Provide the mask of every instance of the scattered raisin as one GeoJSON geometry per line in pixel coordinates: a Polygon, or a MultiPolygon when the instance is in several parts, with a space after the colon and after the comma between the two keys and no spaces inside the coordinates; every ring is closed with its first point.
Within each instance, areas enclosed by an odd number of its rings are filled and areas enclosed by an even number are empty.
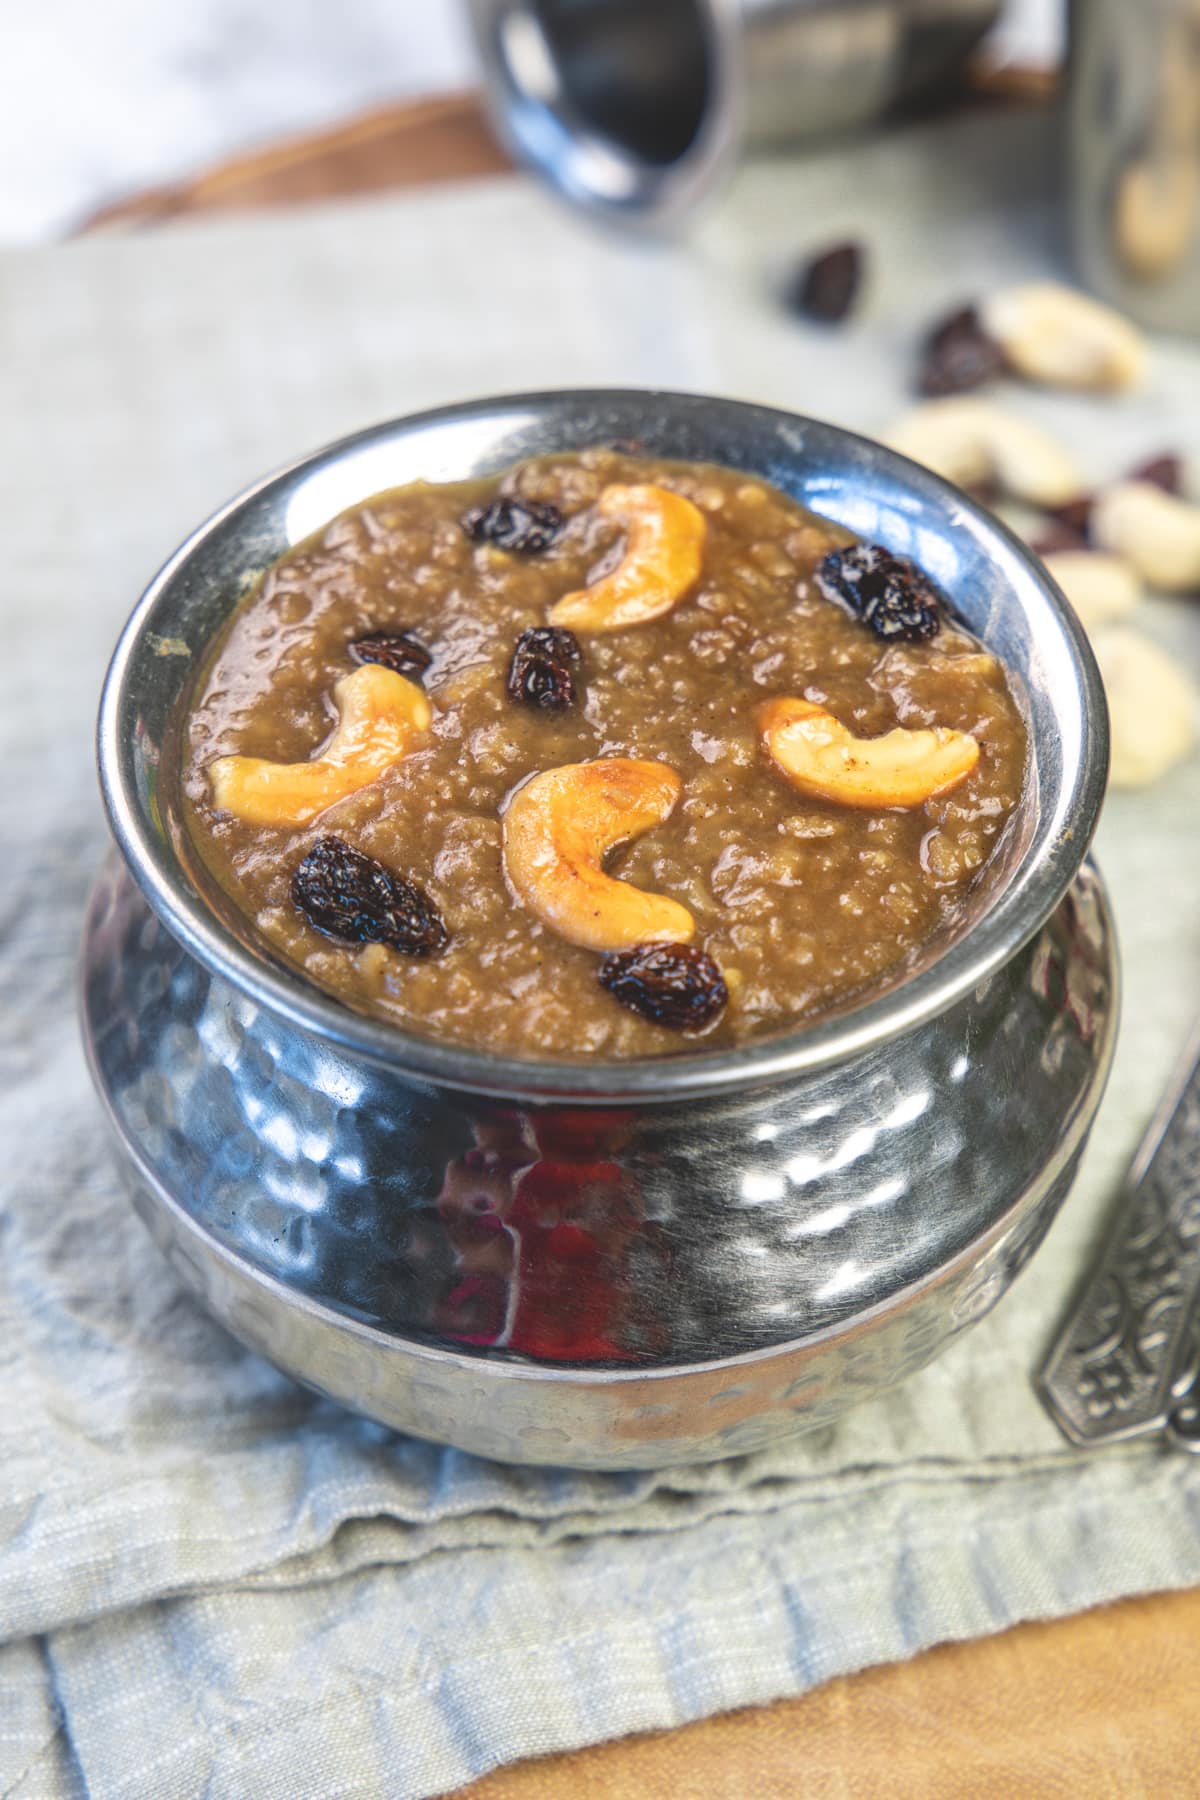
{"type": "Polygon", "coordinates": [[[562,711],[573,705],[576,697],[574,667],[580,660],[580,646],[574,634],[567,629],[545,626],[526,628],[516,641],[507,681],[507,692],[512,700],[550,711],[562,711]]]}
{"type": "MultiPolygon", "coordinates": [[[[1046,509],[1051,523],[1046,532],[1034,542],[1033,548],[1040,554],[1087,547],[1094,496],[1085,492],[1058,506],[1046,509]]],[[[1148,460],[1129,471],[1125,480],[1147,482],[1175,495],[1182,493],[1183,469],[1181,457],[1173,453],[1165,453],[1148,460]]]]}
{"type": "Polygon", "coordinates": [[[933,328],[923,343],[917,385],[922,394],[932,397],[943,397],[976,389],[997,378],[1006,371],[1006,359],[1002,346],[986,332],[975,306],[967,306],[952,313],[933,328]]]}
{"type": "Polygon", "coordinates": [[[559,509],[550,503],[500,496],[486,506],[472,508],[463,516],[462,525],[468,537],[475,543],[490,543],[505,551],[532,554],[542,552],[552,544],[562,530],[564,519],[559,509]]]}
{"type": "Polygon", "coordinates": [[[352,659],[359,664],[372,663],[382,665],[405,677],[419,681],[433,661],[432,653],[407,631],[371,633],[351,642],[348,647],[352,659]]]}
{"type": "Polygon", "coordinates": [[[1052,520],[1046,529],[1030,541],[1030,548],[1040,557],[1063,552],[1072,552],[1086,548],[1086,537],[1066,523],[1052,520]]]}
{"type": "Polygon", "coordinates": [[[879,545],[858,544],[828,553],[816,569],[815,580],[825,598],[842,602],[882,639],[917,641],[933,638],[939,630],[943,597],[924,573],[908,559],[896,556],[879,545]]]}
{"type": "Polygon", "coordinates": [[[615,453],[628,456],[643,456],[647,454],[646,446],[643,440],[633,437],[626,437],[612,440],[608,448],[615,453]]]}
{"type": "Polygon", "coordinates": [[[1079,548],[1086,544],[1090,529],[1090,522],[1093,499],[1092,494],[1083,494],[1059,505],[1046,510],[1057,526],[1069,533],[1075,533],[1079,548]]]}
{"type": "Polygon", "coordinates": [[[712,1023],[727,1004],[728,991],[719,967],[709,955],[691,944],[650,943],[604,956],[598,976],[601,985],[623,1005],[655,1023],[685,1031],[700,1031],[712,1023]]]}
{"type": "Polygon", "coordinates": [[[450,940],[442,919],[427,895],[421,889],[333,835],[319,839],[294,872],[291,885],[292,901],[315,929],[342,942],[379,942],[411,956],[427,957],[442,951],[450,940]]]}
{"type": "Polygon", "coordinates": [[[1175,453],[1165,453],[1149,459],[1130,471],[1129,480],[1150,483],[1173,495],[1181,495],[1183,487],[1183,470],[1182,459],[1175,453]]]}
{"type": "Polygon", "coordinates": [[[864,264],[864,251],[856,242],[848,241],[832,247],[801,265],[788,284],[785,297],[790,310],[823,323],[840,323],[850,314],[858,295],[864,264]]]}

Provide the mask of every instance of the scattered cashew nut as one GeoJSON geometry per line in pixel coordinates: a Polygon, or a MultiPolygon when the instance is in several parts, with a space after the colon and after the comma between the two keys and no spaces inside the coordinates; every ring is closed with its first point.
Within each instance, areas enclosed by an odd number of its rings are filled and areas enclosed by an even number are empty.
{"type": "Polygon", "coordinates": [[[1062,590],[1087,631],[1128,616],[1143,598],[1142,581],[1130,563],[1113,554],[1085,549],[1056,551],[1045,554],[1041,559],[1047,571],[1062,590]]]}
{"type": "Polygon", "coordinates": [[[677,773],[664,763],[609,757],[560,767],[538,774],[513,794],[503,818],[503,856],[505,873],[519,900],[568,942],[603,953],[653,941],[687,942],[695,933],[692,914],[669,897],[651,894],[604,873],[603,858],[610,849],[667,820],[683,786],[677,773]]]}
{"type": "Polygon", "coordinates": [[[1130,628],[1111,626],[1095,632],[1092,641],[1105,686],[1109,710],[1111,747],[1110,781],[1114,787],[1137,788],[1157,780],[1188,754],[1195,740],[1195,719],[1200,692],[1192,678],[1155,642],[1130,628]]]}
{"type": "Polygon", "coordinates": [[[705,516],[690,500],[670,490],[650,484],[610,485],[601,492],[596,505],[602,516],[622,522],[627,532],[624,554],[614,570],[588,587],[568,593],[553,606],[548,615],[550,624],[584,632],[610,632],[641,624],[669,612],[698,580],[706,532],[705,516]]]}
{"type": "Polygon", "coordinates": [[[311,761],[285,765],[260,758],[235,755],[215,759],[209,771],[215,805],[249,823],[277,827],[303,825],[328,807],[374,781],[412,749],[418,736],[428,728],[432,716],[429,700],[418,686],[384,666],[370,663],[342,677],[333,688],[340,721],[324,747],[311,761]]]}
{"type": "Polygon", "coordinates": [[[1108,391],[1133,387],[1143,376],[1148,356],[1142,334],[1124,317],[1086,295],[1055,283],[1033,283],[1004,290],[982,301],[978,310],[985,331],[1000,344],[1011,367],[1031,380],[1062,387],[1108,391]]]}
{"type": "Polygon", "coordinates": [[[1146,280],[1161,279],[1176,270],[1185,258],[1195,238],[1200,175],[1194,155],[1187,149],[1177,148],[1129,166],[1118,180],[1114,201],[1113,236],[1122,263],[1131,274],[1146,280]]]}
{"type": "Polygon", "coordinates": [[[825,709],[800,698],[785,697],[767,701],[758,710],[758,722],[764,745],[774,764],[801,793],[851,807],[877,809],[893,807],[914,808],[956,786],[970,774],[979,759],[979,743],[967,734],[944,727],[910,730],[900,727],[872,740],[857,738],[825,709]]]}
{"type": "Polygon", "coordinates": [[[1150,482],[1126,481],[1101,491],[1093,504],[1089,525],[1096,543],[1126,558],[1149,585],[1168,592],[1200,591],[1200,505],[1171,494],[1150,482]]]}
{"type": "Polygon", "coordinates": [[[979,398],[951,398],[932,401],[914,408],[894,426],[887,439],[892,447],[956,484],[968,487],[996,483],[1009,495],[1039,507],[1059,507],[1083,492],[1087,484],[1070,454],[1038,426],[979,398]]]}

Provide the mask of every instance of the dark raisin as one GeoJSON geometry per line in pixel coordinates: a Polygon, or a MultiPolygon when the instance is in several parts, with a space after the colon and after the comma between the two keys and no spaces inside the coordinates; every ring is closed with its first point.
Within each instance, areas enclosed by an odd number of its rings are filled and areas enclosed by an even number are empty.
{"type": "Polygon", "coordinates": [[[507,679],[507,692],[512,700],[550,711],[564,710],[573,705],[576,697],[574,667],[580,660],[580,646],[574,634],[567,629],[541,626],[527,629],[520,634],[516,642],[507,679]]]}
{"type": "Polygon", "coordinates": [[[1068,532],[1074,533],[1080,546],[1086,543],[1089,534],[1093,495],[1083,494],[1057,506],[1046,509],[1050,517],[1057,526],[1068,532]]]}
{"type": "Polygon", "coordinates": [[[1150,483],[1177,497],[1183,491],[1183,467],[1181,458],[1175,453],[1165,453],[1147,460],[1132,470],[1126,479],[1150,483]]]}
{"type": "Polygon", "coordinates": [[[1066,523],[1052,521],[1047,528],[1031,541],[1030,547],[1038,555],[1043,557],[1047,555],[1080,550],[1086,547],[1086,537],[1066,523]]]}
{"type": "Polygon", "coordinates": [[[359,664],[372,663],[384,666],[410,679],[420,680],[433,661],[432,653],[407,631],[371,633],[351,642],[348,647],[352,659],[359,664]]]}
{"type": "Polygon", "coordinates": [[[468,537],[475,543],[490,543],[505,551],[533,554],[544,551],[555,541],[564,526],[563,514],[551,503],[500,496],[486,506],[472,508],[463,516],[462,525],[468,537]]]}
{"type": "Polygon", "coordinates": [[[686,1031],[700,1031],[712,1023],[727,1004],[728,992],[719,967],[711,957],[692,944],[652,943],[605,955],[598,974],[599,983],[623,1005],[655,1023],[686,1031]]]}
{"type": "Polygon", "coordinates": [[[632,437],[614,439],[607,448],[618,454],[629,456],[645,456],[647,452],[644,440],[632,437]]]}
{"type": "Polygon", "coordinates": [[[379,942],[411,956],[427,957],[443,950],[450,939],[441,918],[428,896],[420,888],[334,836],[321,837],[294,872],[291,885],[292,901],[315,929],[342,942],[379,942]]]}
{"type": "Polygon", "coordinates": [[[842,602],[882,639],[917,641],[933,638],[939,630],[943,597],[924,573],[908,559],[894,555],[878,545],[858,544],[828,553],[814,572],[817,585],[825,598],[842,602]]]}
{"type": "Polygon", "coordinates": [[[933,397],[953,395],[975,389],[999,377],[1006,369],[1006,360],[1002,347],[985,331],[975,306],[968,306],[952,313],[933,328],[923,343],[917,385],[920,393],[933,397]]]}
{"type": "Polygon", "coordinates": [[[858,295],[864,264],[864,252],[859,244],[849,241],[834,246],[803,263],[790,280],[784,295],[790,310],[822,323],[840,323],[850,314],[858,295]]]}

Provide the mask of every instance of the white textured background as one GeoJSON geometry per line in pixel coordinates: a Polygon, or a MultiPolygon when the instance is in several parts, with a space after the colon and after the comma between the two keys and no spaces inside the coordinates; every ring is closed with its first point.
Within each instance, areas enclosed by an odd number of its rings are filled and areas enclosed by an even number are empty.
{"type": "MultiPolygon", "coordinates": [[[[33,242],[62,234],[100,205],[140,188],[170,181],[240,150],[411,94],[472,85],[476,76],[462,0],[174,0],[42,0],[20,9],[10,0],[0,63],[0,242],[33,242]]],[[[1000,47],[1018,61],[1049,62],[1060,51],[1065,0],[1008,0],[1000,47]]]]}

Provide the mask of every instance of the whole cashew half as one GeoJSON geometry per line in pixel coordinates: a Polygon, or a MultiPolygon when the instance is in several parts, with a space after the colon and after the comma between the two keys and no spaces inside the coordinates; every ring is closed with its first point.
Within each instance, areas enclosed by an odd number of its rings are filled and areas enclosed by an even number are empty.
{"type": "Polygon", "coordinates": [[[208,769],[215,805],[249,823],[277,827],[303,825],[328,807],[374,781],[414,747],[415,740],[428,728],[432,717],[430,703],[420,688],[400,675],[378,664],[368,664],[339,679],[333,690],[340,720],[320,754],[305,763],[282,764],[259,758],[236,755],[216,759],[208,769]]]}
{"type": "Polygon", "coordinates": [[[1105,549],[1126,558],[1150,586],[1168,592],[1200,591],[1200,505],[1166,492],[1154,484],[1137,480],[1118,483],[1101,491],[1093,504],[1090,523],[1093,538],[1105,549]]]}
{"type": "Polygon", "coordinates": [[[591,633],[613,632],[646,622],[669,612],[699,579],[706,532],[705,516],[691,501],[671,490],[649,484],[609,485],[601,493],[595,506],[602,516],[623,522],[627,533],[624,554],[614,570],[590,586],[568,593],[551,608],[548,616],[550,624],[591,633]]]}
{"type": "Polygon", "coordinates": [[[504,871],[518,898],[547,925],[571,943],[604,953],[654,941],[687,942],[694,933],[694,919],[683,905],[667,897],[648,893],[603,872],[603,858],[610,849],[667,820],[683,786],[677,773],[666,764],[611,757],[564,766],[537,774],[513,794],[502,821],[504,871]]]}
{"type": "Polygon", "coordinates": [[[1032,380],[1054,386],[1103,391],[1124,389],[1136,385],[1146,371],[1147,351],[1145,338],[1125,317],[1091,297],[1057,283],[1043,282],[1014,286],[990,296],[979,305],[980,318],[987,333],[1000,344],[1012,369],[1032,380]]]}
{"type": "Polygon", "coordinates": [[[1195,742],[1200,696],[1193,678],[1158,644],[1136,630],[1114,625],[1095,631],[1092,640],[1104,682],[1110,717],[1111,755],[1110,781],[1115,788],[1137,788],[1153,783],[1189,754],[1195,742]]]}
{"type": "Polygon", "coordinates": [[[1134,567],[1121,557],[1098,550],[1080,549],[1045,553],[1041,559],[1047,571],[1060,587],[1087,631],[1123,618],[1135,611],[1143,596],[1142,581],[1134,567]]]}
{"type": "Polygon", "coordinates": [[[951,398],[931,401],[913,409],[896,423],[885,439],[892,447],[960,486],[969,487],[995,483],[1008,495],[1042,508],[1059,506],[1083,493],[1087,485],[1078,467],[1065,449],[1040,427],[985,400],[973,398],[951,398]]]}
{"type": "Polygon", "coordinates": [[[765,702],[758,710],[759,729],[768,755],[793,786],[804,794],[851,807],[867,809],[914,808],[958,785],[974,769],[980,753],[977,741],[965,733],[942,727],[909,730],[899,727],[877,738],[859,739],[826,710],[801,698],[784,697],[765,702]]]}

